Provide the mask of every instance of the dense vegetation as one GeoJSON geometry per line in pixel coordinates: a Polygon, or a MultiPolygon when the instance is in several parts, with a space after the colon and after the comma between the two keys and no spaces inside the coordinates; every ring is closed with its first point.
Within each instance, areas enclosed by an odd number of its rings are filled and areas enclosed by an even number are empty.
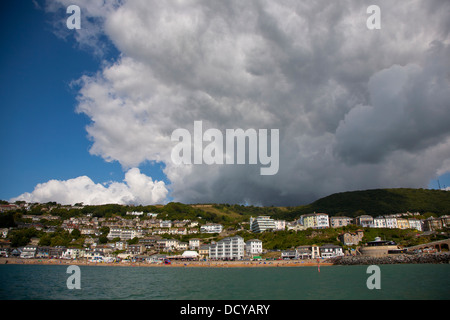
{"type": "Polygon", "coordinates": [[[387,215],[395,213],[412,212],[419,212],[423,214],[427,212],[435,213],[438,216],[450,214],[450,192],[441,190],[419,189],[410,189],[400,188],[398,189],[379,189],[338,193],[322,198],[304,207],[298,208],[298,213],[317,212],[324,212],[330,215],[346,215],[352,217],[359,215],[363,213],[374,216],[383,215],[387,215]]]}

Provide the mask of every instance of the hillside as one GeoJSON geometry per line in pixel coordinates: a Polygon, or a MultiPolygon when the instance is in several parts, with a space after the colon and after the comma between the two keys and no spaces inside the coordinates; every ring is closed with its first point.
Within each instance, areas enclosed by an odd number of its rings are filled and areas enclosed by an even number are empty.
{"type": "Polygon", "coordinates": [[[308,205],[299,207],[294,210],[297,214],[302,214],[314,212],[323,212],[332,215],[344,215],[352,217],[362,214],[366,214],[374,216],[408,212],[417,212],[424,213],[429,212],[434,213],[439,216],[441,215],[450,214],[450,192],[440,190],[399,188],[397,189],[379,189],[338,193],[322,198],[308,205]]]}

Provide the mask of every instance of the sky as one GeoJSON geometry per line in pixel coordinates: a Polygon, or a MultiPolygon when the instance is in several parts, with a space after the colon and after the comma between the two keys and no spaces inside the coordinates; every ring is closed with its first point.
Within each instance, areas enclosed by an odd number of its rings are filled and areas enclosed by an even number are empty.
{"type": "Polygon", "coordinates": [[[55,0],[23,0],[1,2],[0,98],[2,143],[0,199],[14,201],[101,204],[105,203],[152,204],[176,201],[187,203],[221,203],[288,206],[306,204],[331,193],[379,188],[450,188],[450,91],[449,2],[436,0],[368,1],[349,0],[329,1],[236,1],[185,0],[181,1],[125,0],[121,1],[55,0]],[[272,152],[272,161],[279,160],[275,174],[261,175],[263,138],[248,143],[248,153],[255,146],[257,163],[250,162],[250,154],[243,164],[223,162],[207,164],[204,152],[212,150],[216,160],[219,150],[227,160],[230,154],[224,149],[226,134],[230,129],[279,131],[278,140],[268,140],[266,147],[272,152]],[[172,138],[177,129],[192,134],[192,159],[200,154],[201,164],[174,162],[174,151],[181,141],[172,138]],[[80,7],[80,29],[68,29],[66,22],[73,14],[65,11],[71,4],[80,7]],[[367,22],[373,15],[366,10],[371,4],[380,7],[379,28],[368,28],[367,22]],[[211,139],[195,133],[195,122],[203,124],[202,133],[215,133],[211,139]],[[200,137],[199,149],[195,144],[195,137],[200,137]]]}

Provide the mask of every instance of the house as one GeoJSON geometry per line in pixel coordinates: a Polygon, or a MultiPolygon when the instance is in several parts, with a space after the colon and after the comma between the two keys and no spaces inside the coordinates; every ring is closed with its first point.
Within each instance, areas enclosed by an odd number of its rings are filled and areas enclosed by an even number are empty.
{"type": "Polygon", "coordinates": [[[119,241],[115,242],[114,246],[115,250],[126,250],[128,246],[128,243],[125,241],[119,241]]]}
{"type": "Polygon", "coordinates": [[[35,258],[37,249],[37,246],[33,245],[28,245],[24,247],[23,247],[21,251],[20,258],[28,259],[33,258],[35,258]]]}
{"type": "Polygon", "coordinates": [[[388,216],[386,218],[385,216],[386,223],[386,227],[391,229],[398,228],[397,219],[396,217],[388,216]]]}
{"type": "Polygon", "coordinates": [[[281,252],[281,258],[284,259],[293,259],[297,258],[297,255],[295,250],[286,250],[281,252]]]}
{"type": "Polygon", "coordinates": [[[438,230],[443,228],[443,226],[442,219],[438,218],[430,217],[426,219],[422,222],[424,223],[423,228],[424,231],[433,231],[438,230]]]}
{"type": "Polygon", "coordinates": [[[179,241],[176,247],[176,250],[182,251],[183,250],[187,250],[188,248],[188,244],[187,242],[183,242],[179,241]]]}
{"type": "Polygon", "coordinates": [[[417,219],[412,218],[407,220],[409,224],[411,229],[415,229],[419,231],[423,231],[423,223],[422,221],[417,219]]]}
{"type": "Polygon", "coordinates": [[[342,247],[332,244],[326,244],[320,247],[320,256],[323,258],[331,258],[344,255],[342,247]]]}
{"type": "Polygon", "coordinates": [[[209,247],[211,246],[207,245],[203,245],[199,248],[198,252],[201,259],[205,258],[209,256],[209,247]]]}
{"type": "Polygon", "coordinates": [[[103,245],[97,245],[95,248],[96,251],[103,253],[105,256],[112,253],[115,250],[114,245],[115,244],[107,244],[103,245]]]}
{"type": "Polygon", "coordinates": [[[284,220],[274,220],[275,225],[275,229],[274,230],[278,231],[282,231],[286,229],[286,221],[284,220]]]}
{"type": "Polygon", "coordinates": [[[320,247],[316,245],[313,245],[309,248],[311,248],[311,259],[321,258],[320,257],[320,247]]]}
{"type": "Polygon", "coordinates": [[[307,229],[306,227],[302,225],[296,220],[297,221],[289,222],[287,225],[287,230],[292,230],[297,232],[298,231],[302,231],[307,229]]]}
{"type": "Polygon", "coordinates": [[[81,234],[84,235],[94,235],[96,230],[95,228],[91,227],[80,227],[79,229],[81,234]]]}
{"type": "Polygon", "coordinates": [[[160,228],[171,228],[172,226],[172,221],[168,220],[162,220],[164,221],[160,221],[160,228]]]}
{"type": "Polygon", "coordinates": [[[356,225],[363,227],[374,227],[374,219],[372,216],[368,215],[362,215],[355,218],[356,222],[356,225]]]}
{"type": "Polygon", "coordinates": [[[300,216],[299,223],[305,227],[307,228],[320,229],[328,228],[329,226],[329,219],[327,214],[323,213],[311,213],[313,214],[308,214],[300,216]]]}
{"type": "Polygon", "coordinates": [[[379,216],[373,219],[373,227],[378,228],[386,228],[386,221],[384,217],[383,216],[379,216]]]}
{"type": "Polygon", "coordinates": [[[343,216],[333,216],[329,218],[330,222],[330,226],[333,228],[337,228],[341,227],[346,226],[353,223],[353,219],[349,217],[343,216]]]}
{"type": "Polygon", "coordinates": [[[400,229],[409,229],[410,227],[408,219],[404,218],[397,218],[397,227],[400,229]]]}
{"type": "Polygon", "coordinates": [[[359,229],[354,233],[347,232],[343,233],[338,236],[339,240],[340,241],[345,245],[347,246],[358,245],[360,241],[362,241],[364,234],[363,230],[359,229]]]}
{"type": "Polygon", "coordinates": [[[263,248],[262,241],[258,239],[252,239],[250,240],[249,240],[245,243],[246,253],[249,256],[258,255],[262,253],[263,252],[263,248]]]}
{"type": "Polygon", "coordinates": [[[87,258],[89,262],[103,262],[105,258],[105,256],[102,252],[98,251],[91,251],[86,253],[86,258],[87,258]]]}
{"type": "Polygon", "coordinates": [[[312,255],[312,253],[311,246],[298,246],[296,249],[296,257],[300,259],[311,259],[312,255]]]}
{"type": "Polygon", "coordinates": [[[141,244],[135,244],[131,245],[128,245],[127,249],[127,253],[131,255],[138,255],[142,254],[145,250],[145,246],[141,244]]]}
{"type": "Polygon", "coordinates": [[[201,226],[200,228],[200,232],[203,233],[221,233],[223,229],[223,226],[219,224],[209,223],[206,224],[201,226]]]}
{"type": "Polygon", "coordinates": [[[110,228],[110,230],[107,236],[107,239],[110,240],[118,238],[121,238],[121,234],[122,230],[121,228],[110,228]]]}
{"type": "Polygon", "coordinates": [[[147,260],[147,262],[152,263],[161,263],[165,260],[167,256],[163,254],[153,254],[155,255],[151,255],[147,260]]]}
{"type": "Polygon", "coordinates": [[[198,249],[200,246],[201,240],[197,238],[193,238],[189,240],[189,247],[191,250],[196,249],[198,249]]]}
{"type": "Polygon", "coordinates": [[[160,239],[162,240],[157,240],[156,245],[157,245],[157,249],[163,251],[169,251],[178,250],[179,244],[179,240],[173,239],[160,239]]]}
{"type": "Polygon", "coordinates": [[[82,249],[70,247],[70,248],[65,249],[62,254],[62,258],[67,259],[74,259],[83,258],[85,255],[85,251],[82,249]]]}
{"type": "Polygon", "coordinates": [[[49,258],[50,247],[48,246],[38,246],[37,249],[36,254],[36,258],[40,259],[45,258],[49,258]]]}
{"type": "Polygon", "coordinates": [[[59,258],[61,257],[63,252],[65,251],[66,247],[62,246],[57,246],[55,247],[50,247],[49,250],[48,254],[49,258],[59,258]]]}

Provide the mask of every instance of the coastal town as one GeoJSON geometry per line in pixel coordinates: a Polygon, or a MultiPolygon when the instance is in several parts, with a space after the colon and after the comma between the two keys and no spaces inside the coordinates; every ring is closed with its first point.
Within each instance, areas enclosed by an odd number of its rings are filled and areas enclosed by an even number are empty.
{"type": "MultiPolygon", "coordinates": [[[[127,211],[124,215],[114,214],[107,217],[99,217],[90,213],[77,215],[64,219],[59,215],[52,214],[51,205],[37,215],[35,210],[31,210],[32,204],[22,202],[18,204],[2,204],[0,208],[2,217],[15,212],[14,226],[0,228],[0,257],[12,259],[48,261],[50,260],[83,261],[87,263],[120,263],[133,262],[162,265],[175,262],[200,261],[204,262],[227,261],[309,261],[320,259],[324,260],[349,255],[384,255],[390,253],[403,253],[407,250],[392,241],[385,241],[378,237],[364,243],[364,230],[377,229],[410,230],[419,234],[432,234],[446,229],[450,223],[450,216],[430,217],[424,219],[420,213],[398,213],[387,216],[379,216],[361,215],[353,218],[344,216],[330,216],[325,213],[316,213],[304,214],[291,221],[274,219],[266,215],[251,217],[246,221],[239,223],[237,228],[225,227],[221,224],[205,221],[200,217],[196,219],[165,219],[161,213],[138,211],[127,211]],[[308,231],[319,232],[328,229],[341,230],[333,243],[313,244],[309,243],[280,249],[267,249],[263,240],[258,239],[259,235],[267,233],[287,232],[291,234],[300,234],[308,231]],[[68,244],[62,245],[55,242],[55,234],[65,234],[70,240],[68,244]],[[29,236],[17,241],[18,233],[29,231],[29,236]],[[353,231],[344,231],[351,226],[353,231]]],[[[448,241],[441,246],[419,250],[422,251],[448,251],[448,241]]],[[[67,210],[75,208],[68,205],[67,210]]],[[[84,208],[80,204],[76,209],[84,208]]]]}

